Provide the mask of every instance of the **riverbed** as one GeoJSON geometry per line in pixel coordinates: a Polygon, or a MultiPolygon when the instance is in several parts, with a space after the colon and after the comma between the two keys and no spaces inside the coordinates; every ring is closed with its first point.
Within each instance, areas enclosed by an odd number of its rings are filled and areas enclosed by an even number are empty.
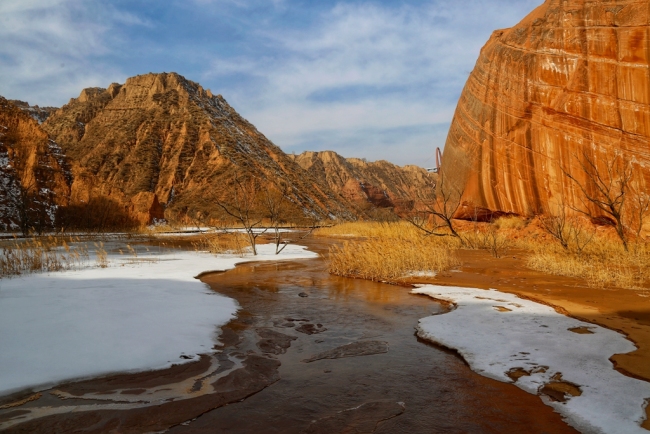
{"type": "MultiPolygon", "coordinates": [[[[82,429],[86,432],[168,432],[172,433],[229,432],[235,433],[364,432],[437,432],[446,433],[469,432],[576,432],[538,398],[508,384],[485,378],[471,371],[459,355],[417,339],[415,331],[419,319],[446,309],[428,297],[411,294],[408,288],[328,275],[324,259],[318,259],[243,264],[228,272],[205,275],[201,279],[218,293],[235,299],[241,308],[234,319],[223,327],[217,351],[190,362],[161,371],[117,375],[68,384],[22,397],[25,402],[0,410],[0,422],[13,421],[7,432],[50,432],[82,429]]],[[[310,241],[309,248],[324,254],[329,242],[310,241]]]]}

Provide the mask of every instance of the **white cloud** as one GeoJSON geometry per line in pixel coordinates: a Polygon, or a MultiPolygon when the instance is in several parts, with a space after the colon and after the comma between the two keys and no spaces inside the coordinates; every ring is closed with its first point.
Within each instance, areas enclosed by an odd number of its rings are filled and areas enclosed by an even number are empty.
{"type": "MultiPolygon", "coordinates": [[[[279,56],[215,61],[210,73],[220,77],[236,74],[257,78],[257,85],[238,89],[233,94],[224,92],[253,123],[280,146],[301,150],[301,142],[310,147],[316,141],[323,143],[332,138],[331,148],[337,148],[341,136],[362,137],[361,131],[378,133],[384,130],[412,127],[431,127],[450,123],[456,103],[456,98],[476,60],[479,50],[499,21],[494,17],[507,15],[507,10],[486,7],[476,0],[457,3],[435,2],[420,8],[405,6],[395,8],[372,4],[339,4],[324,15],[309,29],[287,31],[279,33],[275,30],[258,30],[259,37],[279,56]],[[365,88],[369,91],[354,96],[354,91],[365,88]],[[321,97],[335,94],[331,101],[321,97]]],[[[444,143],[444,135],[419,136],[423,156],[444,143]]],[[[399,153],[393,160],[402,163],[419,161],[420,155],[399,153]]],[[[402,137],[394,137],[395,143],[383,145],[397,148],[414,139],[406,134],[402,137]]],[[[358,146],[371,146],[362,140],[358,146]]],[[[514,14],[524,15],[523,11],[517,10],[514,14]]],[[[512,16],[512,25],[518,20],[512,16]]]]}
{"type": "Polygon", "coordinates": [[[149,1],[135,1],[127,7],[117,8],[99,0],[0,0],[0,95],[41,104],[59,105],[87,86],[105,86],[114,81],[124,82],[127,70],[136,73],[175,70],[225,96],[239,112],[284,149],[300,151],[314,146],[339,150],[383,148],[375,153],[395,156],[389,159],[400,164],[417,162],[437,146],[444,145],[445,134],[440,132],[450,123],[457,99],[482,46],[494,29],[514,25],[541,0],[435,0],[416,6],[404,2],[328,3],[307,4],[285,0],[176,0],[154,8],[149,1]]]}
{"type": "Polygon", "coordinates": [[[107,40],[111,38],[111,30],[116,24],[150,26],[148,22],[124,11],[120,11],[97,0],[22,0],[18,2],[0,2],[0,76],[5,77],[0,84],[0,94],[8,98],[22,99],[40,105],[57,104],[77,95],[82,88],[107,84],[122,76],[119,67],[102,62],[101,57],[111,54],[113,50],[107,40]]]}

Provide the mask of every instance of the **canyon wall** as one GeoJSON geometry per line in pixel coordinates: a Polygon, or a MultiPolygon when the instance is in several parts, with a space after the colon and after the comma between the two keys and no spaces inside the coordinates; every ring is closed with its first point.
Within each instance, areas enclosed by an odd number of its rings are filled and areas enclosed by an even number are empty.
{"type": "Polygon", "coordinates": [[[356,206],[359,211],[369,213],[373,218],[375,208],[392,210],[397,215],[403,215],[413,210],[420,196],[431,190],[437,177],[436,173],[429,173],[423,168],[411,165],[401,167],[383,160],[371,162],[356,158],[345,158],[332,151],[312,152],[308,151],[298,155],[290,155],[302,168],[312,174],[331,189],[356,206]]]}
{"type": "Polygon", "coordinates": [[[495,31],[484,47],[461,95],[445,146],[441,175],[463,191],[463,199],[467,205],[526,215],[558,211],[559,207],[584,209],[599,214],[585,198],[580,186],[591,192],[595,192],[594,175],[614,181],[629,166],[634,172],[629,185],[631,194],[644,194],[650,185],[650,147],[649,2],[643,1],[547,0],[517,25],[509,29],[495,31]],[[574,176],[578,182],[572,181],[567,174],[574,176]]]}
{"type": "Polygon", "coordinates": [[[59,206],[67,204],[70,190],[71,175],[65,158],[59,146],[49,138],[47,133],[41,129],[37,121],[6,99],[0,97],[0,230],[44,231],[53,227],[59,206]]]}

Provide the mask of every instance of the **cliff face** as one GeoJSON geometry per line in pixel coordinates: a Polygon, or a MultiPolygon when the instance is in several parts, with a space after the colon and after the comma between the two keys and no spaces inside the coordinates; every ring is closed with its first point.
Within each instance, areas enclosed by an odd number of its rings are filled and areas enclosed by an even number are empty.
{"type": "Polygon", "coordinates": [[[0,230],[45,230],[53,227],[58,206],[67,204],[70,189],[69,185],[71,178],[65,159],[59,146],[48,138],[47,133],[40,128],[37,121],[4,98],[0,97],[0,230]]]}
{"type": "Polygon", "coordinates": [[[255,176],[268,184],[281,183],[290,189],[293,201],[305,215],[335,216],[343,218],[353,218],[348,205],[316,179],[307,173],[230,107],[224,99],[175,73],[139,75],[128,79],[124,85],[112,84],[106,89],[85,89],[81,94],[48,118],[43,127],[62,147],[73,164],[72,200],[78,202],[100,197],[116,201],[144,222],[150,221],[154,218],[210,213],[216,208],[213,198],[225,195],[235,177],[255,176]]]}
{"type": "Polygon", "coordinates": [[[400,167],[386,161],[368,162],[360,159],[352,158],[347,159],[331,151],[305,152],[296,156],[291,156],[302,168],[311,173],[323,183],[355,205],[362,211],[370,211],[373,207],[384,208],[391,208],[398,214],[403,214],[412,210],[420,194],[432,188],[436,175],[428,172],[424,169],[416,166],[408,166],[400,167]]]}
{"type": "Polygon", "coordinates": [[[484,47],[463,91],[450,130],[443,156],[442,175],[464,187],[464,200],[474,206],[526,215],[554,211],[561,206],[583,207],[579,189],[564,173],[571,173],[584,185],[591,188],[582,166],[589,160],[594,161],[598,173],[606,174],[616,155],[633,166],[635,174],[631,187],[635,192],[646,191],[650,183],[650,71],[649,9],[647,1],[547,0],[515,27],[495,32],[484,47]]]}
{"type": "Polygon", "coordinates": [[[44,122],[51,114],[59,109],[55,107],[39,107],[38,105],[32,106],[27,102],[18,100],[9,100],[10,104],[11,103],[29,115],[34,119],[40,124],[44,122]]]}

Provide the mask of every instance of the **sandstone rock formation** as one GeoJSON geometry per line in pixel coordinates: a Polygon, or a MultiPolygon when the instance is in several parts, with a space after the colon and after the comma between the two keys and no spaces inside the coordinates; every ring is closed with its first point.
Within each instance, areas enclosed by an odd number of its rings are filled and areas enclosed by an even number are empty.
{"type": "Polygon", "coordinates": [[[66,204],[69,196],[71,176],[60,147],[48,137],[47,133],[40,128],[37,121],[4,98],[0,97],[0,230],[21,230],[25,232],[33,229],[39,231],[53,227],[58,206],[66,204]]]}
{"type": "Polygon", "coordinates": [[[32,106],[27,102],[18,100],[9,100],[9,102],[28,114],[33,118],[40,124],[44,122],[51,114],[55,112],[59,108],[46,106],[47,107],[39,107],[38,105],[32,106]]]}
{"type": "Polygon", "coordinates": [[[268,185],[280,183],[290,189],[292,201],[303,215],[317,215],[322,217],[355,218],[347,203],[299,166],[231,108],[223,98],[174,73],[139,75],[128,79],[125,84],[111,84],[107,89],[93,88],[83,90],[78,98],[74,99],[48,118],[43,127],[62,148],[73,163],[72,203],[86,203],[97,198],[110,198],[144,223],[164,216],[176,219],[185,215],[210,215],[215,212],[214,199],[227,194],[235,177],[255,176],[268,185]]]}
{"type": "Polygon", "coordinates": [[[650,184],[650,9],[646,0],[547,0],[514,28],[495,31],[484,47],[461,95],[445,147],[441,174],[464,188],[464,200],[472,206],[525,215],[556,211],[561,206],[583,208],[580,188],[565,175],[570,173],[589,190],[594,188],[582,167],[586,160],[594,160],[597,172],[608,176],[607,169],[613,165],[614,157],[633,166],[635,175],[630,187],[636,193],[647,191],[650,184]]]}
{"type": "Polygon", "coordinates": [[[386,161],[368,162],[364,160],[355,158],[345,158],[332,151],[321,152],[305,152],[299,155],[290,156],[304,169],[311,173],[335,192],[357,206],[360,210],[372,213],[374,207],[392,209],[398,214],[404,214],[412,210],[421,192],[431,189],[435,181],[436,175],[416,166],[411,165],[400,167],[386,161]]]}

